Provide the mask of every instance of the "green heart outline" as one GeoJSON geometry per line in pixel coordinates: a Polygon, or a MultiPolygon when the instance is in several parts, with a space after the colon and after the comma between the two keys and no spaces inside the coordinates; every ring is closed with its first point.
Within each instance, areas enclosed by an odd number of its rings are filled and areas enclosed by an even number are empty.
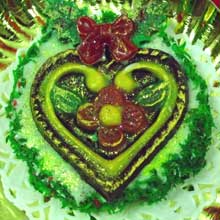
{"type": "MultiPolygon", "coordinates": [[[[159,78],[168,83],[168,93],[166,101],[164,105],[165,106],[161,111],[157,119],[134,144],[114,159],[112,160],[107,160],[98,155],[90,149],[70,133],[70,131],[64,127],[55,114],[54,108],[50,96],[53,86],[59,78],[70,72],[76,71],[79,72],[92,72],[96,71],[95,69],[81,64],[71,63],[66,63],[61,67],[59,67],[51,72],[47,76],[43,81],[40,92],[41,96],[42,108],[46,116],[53,125],[53,126],[59,130],[59,133],[65,141],[67,143],[71,146],[80,146],[81,154],[91,158],[89,162],[96,161],[93,164],[93,170],[89,167],[79,161],[76,155],[73,154],[65,148],[59,148],[55,147],[55,150],[65,157],[74,167],[77,166],[83,176],[86,175],[87,177],[92,176],[96,177],[96,181],[91,183],[96,188],[102,186],[102,194],[106,194],[103,190],[107,192],[112,192],[118,189],[123,182],[128,178],[125,175],[124,180],[114,181],[123,172],[132,160],[142,149],[157,132],[158,132],[171,116],[176,104],[177,97],[178,98],[185,102],[187,98],[181,90],[178,91],[178,86],[173,75],[166,70],[163,66],[147,61],[135,63],[130,64],[122,71],[119,73],[129,73],[136,69],[143,68],[155,74],[159,78]],[[94,166],[99,173],[101,177],[104,177],[104,182],[101,178],[97,177],[94,171],[94,166]],[[75,164],[77,160],[79,164],[75,164]],[[108,176],[106,180],[106,172],[108,176]]],[[[166,139],[182,116],[185,106],[183,105],[178,105],[178,110],[179,114],[177,114],[178,119],[174,122],[170,121],[166,130],[161,137],[157,137],[153,143],[152,147],[147,150],[144,156],[140,157],[136,162],[135,168],[130,172],[130,176],[142,165],[144,161],[148,159],[162,142],[166,139]]],[[[43,126],[36,120],[34,121],[38,124],[38,128],[43,126]]],[[[149,53],[149,50],[140,52],[143,54],[149,53]]],[[[45,131],[42,127],[40,130],[43,135],[45,131]]],[[[70,50],[69,53],[76,53],[70,50]]],[[[31,100],[32,105],[35,100],[31,100]]],[[[33,115],[35,111],[32,109],[33,115]]],[[[34,118],[36,119],[36,114],[34,118]]]]}

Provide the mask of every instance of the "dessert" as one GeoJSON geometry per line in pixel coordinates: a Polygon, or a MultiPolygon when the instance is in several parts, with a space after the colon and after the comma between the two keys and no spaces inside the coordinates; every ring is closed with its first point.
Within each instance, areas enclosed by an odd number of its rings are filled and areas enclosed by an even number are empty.
{"type": "Polygon", "coordinates": [[[122,211],[134,203],[143,201],[147,204],[155,203],[165,198],[169,190],[189,177],[198,173],[205,165],[205,155],[211,143],[214,125],[209,99],[208,86],[193,63],[193,59],[185,49],[185,44],[179,45],[173,37],[165,30],[166,19],[156,28],[157,38],[163,45],[158,49],[150,48],[144,37],[141,27],[146,21],[143,12],[140,19],[133,15],[133,19],[123,14],[115,14],[113,10],[108,13],[101,8],[101,15],[97,16],[72,2],[74,8],[73,17],[76,21],[71,32],[74,35],[58,36],[59,24],[48,25],[42,36],[28,49],[24,57],[20,59],[14,71],[14,84],[9,103],[6,109],[10,124],[10,129],[7,138],[17,157],[27,162],[32,185],[43,194],[46,202],[50,201],[53,197],[57,198],[72,212],[101,213],[105,211],[114,212],[122,211]]]}
{"type": "Polygon", "coordinates": [[[75,51],[70,50],[57,55],[46,62],[36,75],[31,90],[31,105],[33,117],[41,134],[45,137],[57,152],[79,171],[83,177],[109,200],[119,195],[122,188],[128,184],[143,166],[149,162],[172,136],[171,132],[176,129],[184,117],[187,105],[187,93],[186,78],[177,63],[169,55],[159,51],[147,49],[139,52],[125,64],[117,62],[111,59],[99,64],[96,68],[87,66],[81,62],[75,51]],[[147,81],[140,86],[139,81],[147,81]],[[105,72],[98,71],[104,68],[105,72]],[[139,79],[136,81],[133,74],[139,79]]]}

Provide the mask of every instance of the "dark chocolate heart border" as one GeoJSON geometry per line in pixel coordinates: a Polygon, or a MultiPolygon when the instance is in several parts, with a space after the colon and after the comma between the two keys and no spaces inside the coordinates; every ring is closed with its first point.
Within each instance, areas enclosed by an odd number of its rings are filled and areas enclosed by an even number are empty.
{"type": "Polygon", "coordinates": [[[61,53],[50,59],[42,66],[36,75],[36,78],[32,86],[31,95],[32,114],[39,130],[44,137],[59,154],[75,168],[76,168],[85,181],[91,185],[109,201],[111,201],[122,193],[123,190],[135,176],[137,176],[143,167],[150,163],[150,162],[175,133],[182,121],[186,112],[188,100],[187,80],[178,63],[169,55],[163,52],[151,49],[145,49],[147,50],[142,50],[132,59],[125,64],[113,62],[112,60],[104,62],[104,63],[100,65],[107,66],[112,71],[119,71],[126,66],[138,62],[152,62],[159,63],[169,69],[169,73],[173,75],[178,86],[178,93],[176,103],[172,115],[168,119],[164,126],[162,126],[159,132],[155,133],[151,139],[129,163],[129,164],[115,179],[108,178],[98,171],[96,167],[83,158],[87,156],[85,155],[78,150],[78,146],[75,147],[68,144],[68,140],[65,140],[53,127],[47,118],[42,106],[44,102],[42,97],[40,96],[41,92],[41,85],[43,82],[45,77],[56,69],[57,66],[69,63],[81,63],[75,51],[71,50],[61,53]],[[147,152],[162,138],[162,143],[156,145],[150,153],[147,152]],[[173,125],[174,128],[170,130],[173,125]],[[68,158],[74,158],[71,160],[68,158]]]}

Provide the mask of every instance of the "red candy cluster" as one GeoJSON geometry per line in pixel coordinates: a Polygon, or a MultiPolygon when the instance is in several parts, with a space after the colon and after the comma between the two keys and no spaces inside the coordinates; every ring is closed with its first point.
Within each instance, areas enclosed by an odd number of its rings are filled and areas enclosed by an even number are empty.
{"type": "Polygon", "coordinates": [[[81,127],[85,129],[90,131],[94,131],[98,130],[98,136],[100,145],[106,150],[114,150],[118,148],[123,146],[126,141],[126,137],[125,134],[137,134],[144,130],[148,126],[148,122],[145,115],[145,110],[140,106],[135,104],[128,100],[123,92],[115,87],[113,84],[109,86],[102,89],[93,103],[86,103],[85,107],[79,108],[77,115],[78,123],[81,127]],[[120,125],[116,126],[104,126],[100,121],[98,116],[101,109],[105,104],[116,106],[120,106],[122,109],[122,121],[120,125]]]}

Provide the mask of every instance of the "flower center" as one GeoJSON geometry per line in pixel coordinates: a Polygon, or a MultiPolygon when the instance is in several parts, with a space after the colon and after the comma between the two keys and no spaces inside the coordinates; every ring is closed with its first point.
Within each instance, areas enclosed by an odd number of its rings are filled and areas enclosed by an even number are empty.
{"type": "Polygon", "coordinates": [[[122,120],[122,108],[118,106],[107,104],[101,108],[99,115],[99,119],[102,124],[102,125],[107,126],[116,126],[121,124],[122,120]]]}

